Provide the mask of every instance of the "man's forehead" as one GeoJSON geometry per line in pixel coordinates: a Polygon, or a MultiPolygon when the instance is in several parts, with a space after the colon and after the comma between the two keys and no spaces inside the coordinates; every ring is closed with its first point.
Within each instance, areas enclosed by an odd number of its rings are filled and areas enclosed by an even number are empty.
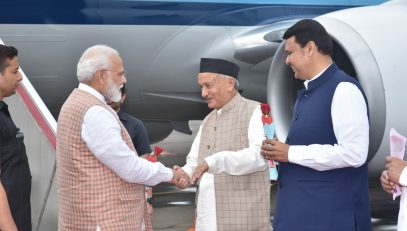
{"type": "Polygon", "coordinates": [[[121,64],[123,62],[120,56],[119,56],[115,54],[114,54],[110,56],[110,60],[114,63],[117,64],[121,64]]]}
{"type": "Polygon", "coordinates": [[[292,42],[294,42],[290,39],[293,37],[290,38],[285,41],[285,47],[290,46],[292,46],[292,42]]]}
{"type": "MultiPolygon", "coordinates": [[[[285,50],[286,52],[288,51],[292,51],[298,48],[299,46],[300,45],[296,43],[295,39],[291,39],[293,40],[286,40],[285,46],[285,50]]],[[[291,38],[293,38],[292,36],[291,38]]]]}
{"type": "Polygon", "coordinates": [[[11,59],[7,58],[6,61],[7,66],[14,69],[17,68],[19,68],[19,61],[17,56],[11,59]]]}
{"type": "Polygon", "coordinates": [[[207,72],[203,72],[205,73],[199,73],[198,76],[198,82],[208,82],[215,81],[215,80],[219,75],[215,73],[207,72]]]}

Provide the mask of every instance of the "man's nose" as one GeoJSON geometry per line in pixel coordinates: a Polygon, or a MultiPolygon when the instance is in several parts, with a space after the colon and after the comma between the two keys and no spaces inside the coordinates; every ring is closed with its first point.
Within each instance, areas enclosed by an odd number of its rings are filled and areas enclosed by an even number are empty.
{"type": "Polygon", "coordinates": [[[201,91],[201,95],[204,99],[207,95],[207,89],[206,91],[203,87],[201,91]]]}
{"type": "Polygon", "coordinates": [[[19,82],[23,80],[23,77],[21,73],[19,71],[17,74],[17,81],[19,82]]]}

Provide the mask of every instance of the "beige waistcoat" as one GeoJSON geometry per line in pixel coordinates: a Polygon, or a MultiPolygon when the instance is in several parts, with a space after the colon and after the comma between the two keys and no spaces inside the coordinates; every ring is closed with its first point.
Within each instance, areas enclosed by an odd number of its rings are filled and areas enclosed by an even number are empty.
{"type": "MultiPolygon", "coordinates": [[[[98,225],[101,231],[140,231],[142,222],[146,212],[146,203],[144,189],[144,185],[128,183],[123,180],[94,156],[81,137],[82,123],[85,112],[91,107],[96,105],[104,107],[109,110],[108,106],[103,103],[89,93],[81,90],[75,89],[64,104],[58,118],[56,155],[57,159],[57,184],[59,208],[58,227],[59,230],[88,230],[95,231],[98,225]]],[[[119,120],[118,121],[121,127],[121,135],[131,149],[135,150],[128,133],[119,120]]]]}
{"type": "MultiPolygon", "coordinates": [[[[249,231],[271,230],[270,215],[270,191],[269,170],[241,176],[235,176],[224,174],[214,174],[214,180],[216,204],[217,226],[218,231],[249,231]]],[[[238,93],[229,103],[222,108],[222,112],[218,115],[215,109],[207,116],[203,122],[201,139],[199,148],[198,163],[202,163],[204,158],[221,151],[237,151],[248,147],[248,129],[250,120],[254,110],[260,103],[243,98],[238,93]]]]}

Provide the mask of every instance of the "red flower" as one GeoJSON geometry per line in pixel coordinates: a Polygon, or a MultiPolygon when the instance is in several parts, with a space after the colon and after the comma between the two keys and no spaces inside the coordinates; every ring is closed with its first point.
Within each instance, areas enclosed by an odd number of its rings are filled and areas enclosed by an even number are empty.
{"type": "Polygon", "coordinates": [[[268,104],[261,104],[261,110],[264,115],[269,115],[270,113],[270,108],[268,104]]]}
{"type": "Polygon", "coordinates": [[[272,117],[270,115],[270,108],[268,104],[261,104],[261,109],[263,116],[262,115],[262,120],[263,124],[271,124],[272,122],[272,117]]]}
{"type": "Polygon", "coordinates": [[[154,155],[148,155],[147,160],[151,162],[157,162],[157,157],[154,155]]]}
{"type": "Polygon", "coordinates": [[[272,124],[273,120],[272,122],[272,117],[267,115],[263,115],[262,118],[263,125],[264,124],[272,124]]]}
{"type": "Polygon", "coordinates": [[[155,146],[154,156],[155,154],[155,156],[159,156],[164,150],[163,148],[159,146],[155,146]]]}

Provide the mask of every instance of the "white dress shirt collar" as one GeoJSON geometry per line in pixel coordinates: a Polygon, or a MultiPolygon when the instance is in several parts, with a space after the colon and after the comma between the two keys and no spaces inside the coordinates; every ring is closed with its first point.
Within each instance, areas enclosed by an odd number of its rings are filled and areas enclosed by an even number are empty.
{"type": "Polygon", "coordinates": [[[93,88],[88,85],[81,83],[79,83],[78,89],[85,91],[96,97],[96,98],[105,103],[106,103],[104,96],[99,92],[93,88]]]}
{"type": "Polygon", "coordinates": [[[305,80],[304,83],[305,88],[308,89],[308,86],[309,82],[310,82],[316,79],[322,75],[333,63],[332,63],[329,65],[319,73],[315,76],[309,80],[305,80]]]}

